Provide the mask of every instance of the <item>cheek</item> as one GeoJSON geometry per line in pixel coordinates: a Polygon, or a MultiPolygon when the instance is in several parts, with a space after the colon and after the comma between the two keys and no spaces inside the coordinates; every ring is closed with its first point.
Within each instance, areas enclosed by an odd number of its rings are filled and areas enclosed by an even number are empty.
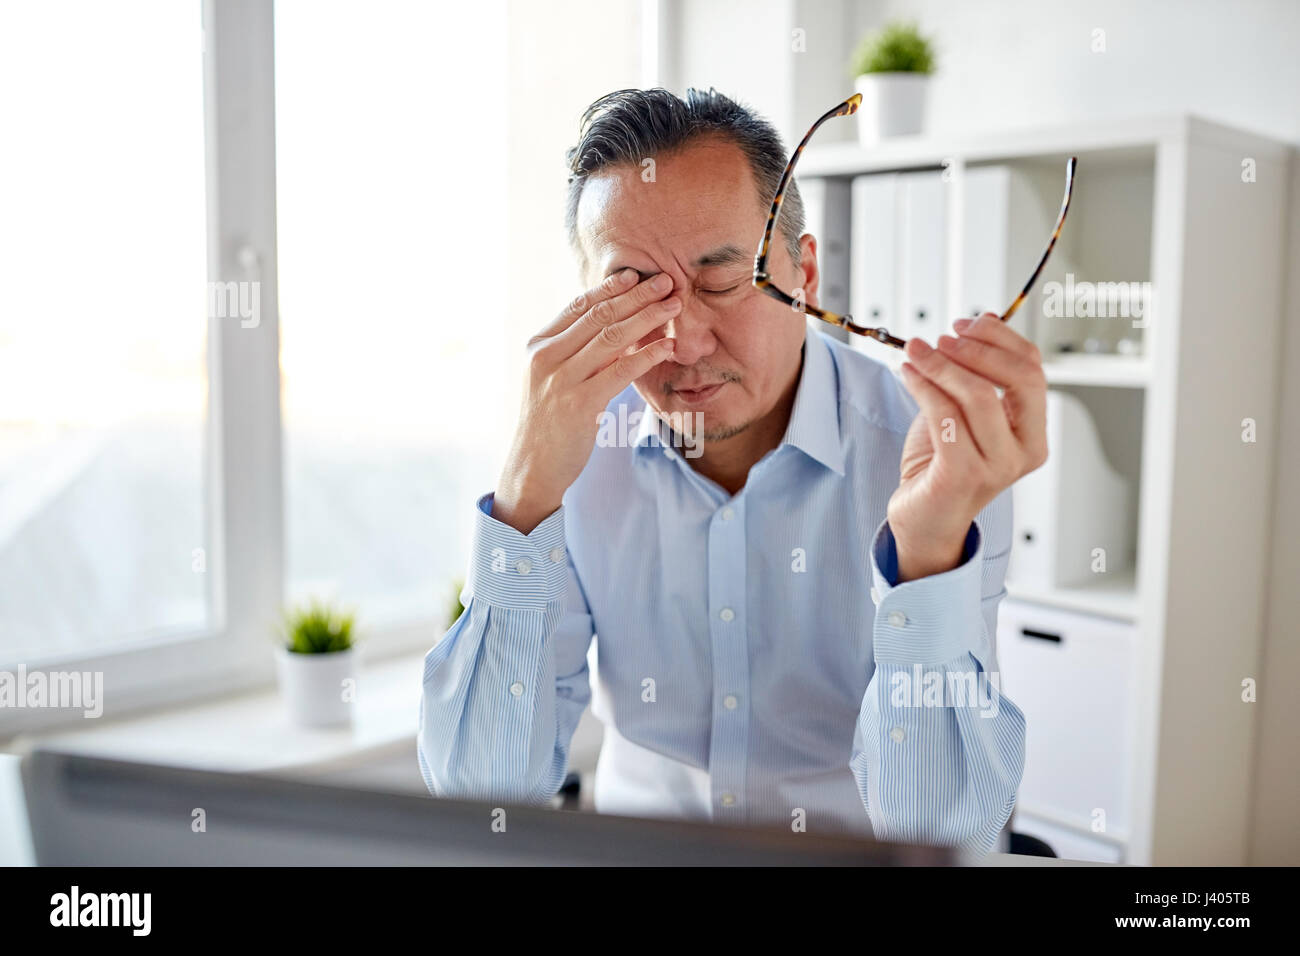
{"type": "Polygon", "coordinates": [[[730,325],[725,334],[719,336],[722,347],[746,381],[747,391],[763,390],[784,377],[792,361],[797,362],[797,357],[804,338],[804,323],[802,319],[793,319],[779,307],[775,315],[754,315],[730,325]]]}
{"type": "Polygon", "coordinates": [[[750,312],[740,310],[716,327],[715,331],[721,352],[727,356],[729,365],[746,377],[760,372],[766,361],[765,355],[771,348],[762,332],[764,320],[750,312]]]}

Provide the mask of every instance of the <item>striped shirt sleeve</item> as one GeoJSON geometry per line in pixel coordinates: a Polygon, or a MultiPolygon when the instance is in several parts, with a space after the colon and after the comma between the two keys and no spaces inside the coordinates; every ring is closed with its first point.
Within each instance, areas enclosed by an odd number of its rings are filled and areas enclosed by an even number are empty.
{"type": "Polygon", "coordinates": [[[971,525],[964,562],[950,571],[894,585],[897,571],[893,537],[887,522],[881,522],[872,549],[873,598],[877,601],[873,637],[875,671],[864,695],[855,733],[851,767],[876,837],[899,841],[954,845],[978,852],[991,852],[1014,805],[1024,763],[1025,717],[1010,699],[1001,695],[994,648],[998,604],[1006,593],[1003,581],[1010,544],[1010,501],[1007,494],[996,499],[971,525]],[[998,546],[991,547],[985,528],[993,529],[998,546]]]}
{"type": "Polygon", "coordinates": [[[492,494],[478,500],[469,570],[461,600],[466,608],[444,637],[425,656],[417,755],[425,784],[433,795],[539,805],[552,799],[564,780],[573,733],[590,698],[586,653],[592,638],[591,618],[565,545],[563,508],[558,509],[527,535],[491,517],[492,494]]]}

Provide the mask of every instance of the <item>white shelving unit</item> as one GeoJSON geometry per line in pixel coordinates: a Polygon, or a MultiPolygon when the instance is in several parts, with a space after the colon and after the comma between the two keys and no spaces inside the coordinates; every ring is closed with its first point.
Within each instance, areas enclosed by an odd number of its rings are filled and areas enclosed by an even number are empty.
{"type": "Polygon", "coordinates": [[[1144,388],[1151,378],[1150,363],[1138,358],[1104,355],[1058,355],[1048,358],[1044,363],[1044,369],[1049,385],[1073,385],[1136,388],[1144,388]]]}
{"type": "MultiPolygon", "coordinates": [[[[933,203],[914,174],[928,171],[945,185],[943,211],[933,237],[912,222],[878,234],[857,223],[821,240],[851,247],[832,282],[847,286],[857,322],[933,337],[971,309],[972,287],[1004,298],[980,306],[1001,312],[1033,265],[1061,200],[1066,158],[1079,157],[1074,199],[1061,240],[1034,293],[1013,322],[1042,348],[1049,386],[1069,391],[1088,405],[1110,462],[1136,487],[1135,550],[1131,566],[1078,587],[1022,587],[1010,580],[999,632],[999,659],[1009,697],[1027,701],[1031,740],[1015,829],[1039,833],[1069,854],[1141,864],[1244,865],[1249,832],[1256,711],[1242,700],[1242,681],[1259,675],[1278,390],[1287,186],[1292,149],[1287,145],[1187,115],[965,136],[900,138],[867,151],[853,142],[810,146],[799,166],[800,181],[818,181],[809,193],[861,204],[875,216],[907,216],[907,203],[933,203]],[[1154,294],[1137,332],[1043,315],[1043,286],[1067,273],[1084,282],[1146,282],[1154,294]],[[920,326],[901,310],[929,293],[893,289],[921,276],[941,285],[948,315],[920,326]],[[1137,337],[1138,355],[1055,351],[1061,340],[1081,335],[1137,337]],[[989,180],[1009,215],[984,225],[988,203],[967,192],[977,178],[986,200],[989,180]],[[863,276],[889,288],[884,306],[871,299],[863,276]],[[1257,442],[1243,441],[1244,418],[1256,421],[1257,442]],[[891,269],[863,257],[898,256],[891,269]],[[932,248],[941,269],[922,261],[932,248]],[[973,202],[979,221],[966,221],[973,202]]],[[[855,345],[896,367],[901,353],[861,339],[855,345]]],[[[826,227],[855,218],[820,210],[810,219],[826,227]]]]}
{"type": "Polygon", "coordinates": [[[1009,600],[1136,623],[1139,617],[1139,604],[1134,569],[1128,569],[1100,577],[1097,584],[1048,588],[1020,586],[1011,581],[1007,582],[1009,600]]]}

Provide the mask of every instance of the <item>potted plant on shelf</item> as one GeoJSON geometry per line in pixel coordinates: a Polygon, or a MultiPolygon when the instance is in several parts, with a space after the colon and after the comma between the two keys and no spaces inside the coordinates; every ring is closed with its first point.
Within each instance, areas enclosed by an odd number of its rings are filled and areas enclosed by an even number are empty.
{"type": "Polygon", "coordinates": [[[863,95],[858,113],[860,142],[871,146],[888,137],[920,133],[924,131],[930,75],[935,68],[932,43],[912,23],[894,22],[864,37],[852,60],[851,71],[856,78],[856,90],[863,95]]]}
{"type": "Polygon", "coordinates": [[[350,723],[355,690],[357,657],[353,640],[354,616],[318,601],[313,601],[306,606],[293,609],[285,615],[281,642],[276,649],[278,679],[290,717],[300,725],[312,727],[335,726],[350,723]]]}

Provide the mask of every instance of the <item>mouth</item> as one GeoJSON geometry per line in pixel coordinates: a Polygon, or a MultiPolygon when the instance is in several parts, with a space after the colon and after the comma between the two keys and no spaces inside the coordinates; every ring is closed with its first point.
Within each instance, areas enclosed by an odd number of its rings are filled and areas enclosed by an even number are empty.
{"type": "Polygon", "coordinates": [[[711,400],[728,382],[723,382],[715,384],[689,389],[673,388],[673,394],[687,405],[698,405],[711,400]]]}

